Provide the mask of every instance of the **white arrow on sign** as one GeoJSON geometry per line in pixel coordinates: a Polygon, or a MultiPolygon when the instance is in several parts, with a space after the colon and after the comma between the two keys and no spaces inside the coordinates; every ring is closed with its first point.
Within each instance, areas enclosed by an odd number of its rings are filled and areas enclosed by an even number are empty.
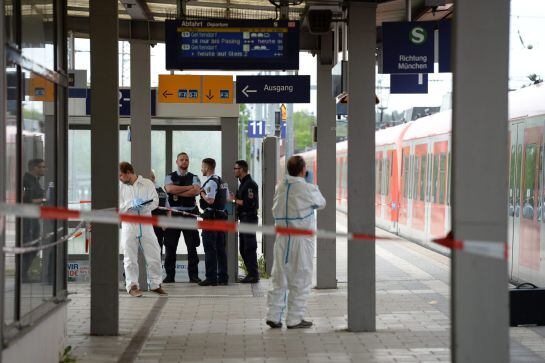
{"type": "Polygon", "coordinates": [[[247,85],[243,88],[242,93],[246,96],[244,97],[249,97],[248,93],[254,93],[258,91],[256,90],[250,90],[248,89],[249,85],[247,85]]]}

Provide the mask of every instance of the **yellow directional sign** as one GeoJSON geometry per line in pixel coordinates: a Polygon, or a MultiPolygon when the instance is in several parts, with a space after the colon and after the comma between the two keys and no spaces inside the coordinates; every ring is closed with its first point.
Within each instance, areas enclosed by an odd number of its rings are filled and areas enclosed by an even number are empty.
{"type": "Polygon", "coordinates": [[[201,76],[197,75],[159,75],[158,100],[161,103],[201,103],[202,96],[201,87],[201,76]]]}
{"type": "Polygon", "coordinates": [[[234,97],[233,76],[212,76],[190,75],[159,75],[158,100],[161,103],[223,103],[230,104],[234,102],[234,97]]]}
{"type": "Polygon", "coordinates": [[[36,74],[31,73],[29,84],[29,95],[30,101],[54,102],[55,92],[54,83],[36,74]]]}
{"type": "Polygon", "coordinates": [[[287,108],[285,104],[281,104],[281,108],[280,106],[281,112],[281,119],[282,121],[286,121],[287,119],[287,108]]]}
{"type": "Polygon", "coordinates": [[[203,93],[202,102],[205,103],[224,103],[229,104],[233,103],[234,96],[233,93],[234,92],[233,85],[233,76],[202,76],[202,95],[203,93]]]}

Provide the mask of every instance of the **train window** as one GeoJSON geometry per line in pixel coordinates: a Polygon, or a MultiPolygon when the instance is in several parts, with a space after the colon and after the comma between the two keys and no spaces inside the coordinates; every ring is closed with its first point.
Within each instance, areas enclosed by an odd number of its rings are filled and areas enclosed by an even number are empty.
{"type": "Polygon", "coordinates": [[[510,203],[513,197],[513,191],[515,183],[515,169],[516,151],[516,147],[514,144],[511,148],[511,155],[509,177],[509,199],[510,203]]]}
{"type": "Polygon", "coordinates": [[[409,156],[405,155],[404,154],[403,161],[404,159],[403,172],[403,178],[402,176],[403,184],[403,194],[405,198],[408,198],[409,184],[409,175],[410,177],[409,170],[409,156]]]}
{"type": "Polygon", "coordinates": [[[536,161],[537,144],[527,144],[525,148],[524,169],[524,188],[523,186],[524,196],[523,217],[526,219],[533,219],[534,215],[534,201],[535,185],[536,165],[536,161]]]}
{"type": "Polygon", "coordinates": [[[412,194],[412,199],[417,199],[418,183],[418,175],[419,171],[420,159],[418,156],[414,155],[413,158],[413,173],[412,194]]]}
{"type": "Polygon", "coordinates": [[[420,172],[420,196],[419,200],[424,201],[425,197],[426,185],[426,179],[427,159],[427,155],[422,155],[421,157],[420,172]]]}
{"type": "Polygon", "coordinates": [[[439,154],[435,154],[434,156],[433,154],[433,161],[432,184],[431,186],[432,188],[430,200],[433,204],[437,202],[437,189],[438,179],[439,159],[439,154]]]}
{"type": "Polygon", "coordinates": [[[446,155],[447,154],[444,153],[440,154],[439,177],[439,201],[437,201],[441,204],[445,204],[445,199],[444,201],[445,196],[446,186],[446,155]]]}
{"type": "Polygon", "coordinates": [[[391,175],[390,168],[390,160],[391,159],[387,158],[385,160],[384,176],[385,176],[384,180],[385,184],[384,191],[384,195],[389,195],[390,183],[390,173],[391,175]]]}

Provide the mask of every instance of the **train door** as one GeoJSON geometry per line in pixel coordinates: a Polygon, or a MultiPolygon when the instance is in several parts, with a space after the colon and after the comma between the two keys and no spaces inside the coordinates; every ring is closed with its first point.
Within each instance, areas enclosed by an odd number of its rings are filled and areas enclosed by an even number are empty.
{"type": "Polygon", "coordinates": [[[510,263],[509,270],[511,278],[517,280],[519,273],[518,269],[520,228],[521,206],[521,191],[522,157],[523,132],[524,132],[523,123],[511,125],[509,130],[510,164],[509,170],[508,221],[508,241],[510,257],[510,263]]]}
{"type": "Polygon", "coordinates": [[[382,175],[383,165],[382,154],[382,150],[377,152],[376,151],[375,160],[375,213],[376,219],[380,219],[382,216],[382,175]]]}
{"type": "Polygon", "coordinates": [[[419,144],[415,146],[415,181],[413,190],[412,221],[412,228],[414,229],[416,238],[425,238],[425,228],[426,206],[426,192],[428,181],[427,169],[428,169],[428,144],[419,144]]]}

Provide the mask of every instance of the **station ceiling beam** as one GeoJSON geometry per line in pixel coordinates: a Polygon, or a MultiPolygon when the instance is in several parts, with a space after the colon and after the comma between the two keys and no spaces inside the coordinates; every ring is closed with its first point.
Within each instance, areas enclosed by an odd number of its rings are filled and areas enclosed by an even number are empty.
{"type": "Polygon", "coordinates": [[[145,0],[120,0],[120,2],[133,20],[154,20],[153,15],[150,10],[145,0]]]}

